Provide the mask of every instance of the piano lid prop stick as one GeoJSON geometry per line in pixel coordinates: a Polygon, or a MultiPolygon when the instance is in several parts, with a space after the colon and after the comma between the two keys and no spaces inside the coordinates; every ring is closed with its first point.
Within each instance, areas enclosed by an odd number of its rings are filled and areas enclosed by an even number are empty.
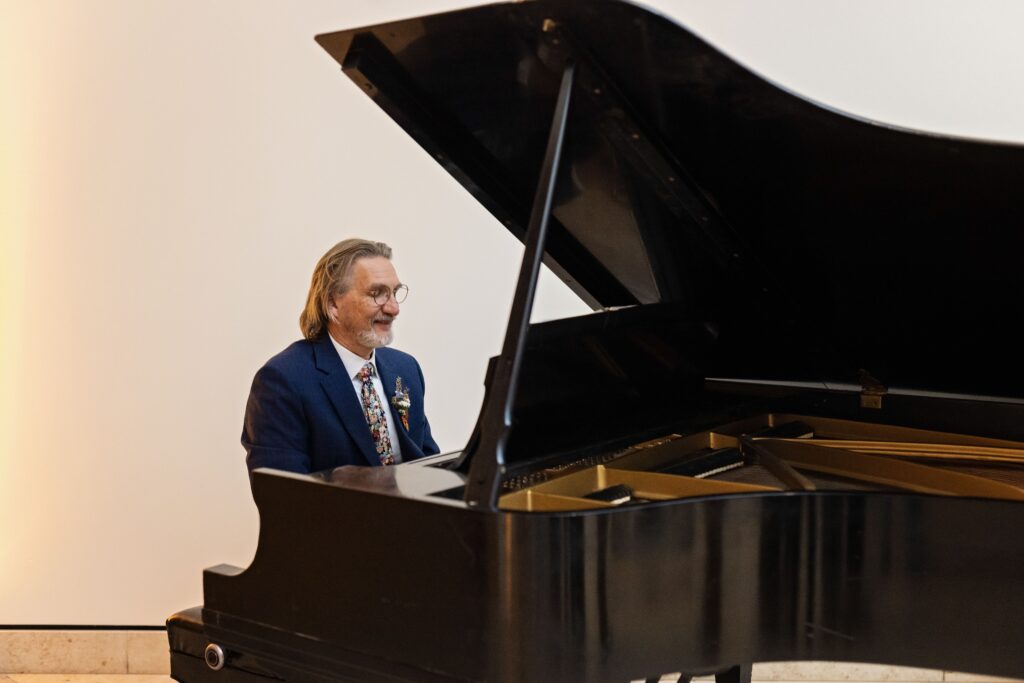
{"type": "Polygon", "coordinates": [[[575,64],[569,60],[564,68],[541,172],[535,195],[525,242],[525,249],[501,355],[495,364],[477,426],[455,469],[462,469],[465,462],[471,462],[464,498],[469,506],[495,510],[501,475],[504,471],[505,451],[512,422],[514,400],[529,328],[529,321],[544,251],[547,229],[555,193],[575,74],[575,64]]]}

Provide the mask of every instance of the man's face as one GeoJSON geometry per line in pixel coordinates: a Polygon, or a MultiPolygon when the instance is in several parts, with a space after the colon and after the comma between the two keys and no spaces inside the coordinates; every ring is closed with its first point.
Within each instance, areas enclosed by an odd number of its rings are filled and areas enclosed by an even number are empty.
{"type": "Polygon", "coordinates": [[[389,344],[393,340],[392,322],[399,313],[399,306],[392,295],[383,305],[376,303],[373,296],[393,292],[401,283],[390,261],[383,257],[365,257],[354,262],[350,287],[344,294],[331,296],[329,311],[334,319],[329,324],[329,331],[334,338],[345,347],[363,357],[369,357],[372,349],[389,344]]]}

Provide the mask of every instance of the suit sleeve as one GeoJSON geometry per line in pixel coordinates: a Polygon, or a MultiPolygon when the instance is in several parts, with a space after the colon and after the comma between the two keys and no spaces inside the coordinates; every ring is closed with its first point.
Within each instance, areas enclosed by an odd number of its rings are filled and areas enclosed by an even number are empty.
{"type": "MultiPolygon", "coordinates": [[[[424,424],[423,441],[421,445],[421,449],[425,455],[434,455],[440,452],[440,450],[432,435],[428,419],[424,410],[423,420],[424,424]]],[[[416,366],[421,386],[425,395],[425,381],[422,370],[417,361],[416,366]]]]}
{"type": "Polygon", "coordinates": [[[246,451],[246,463],[250,473],[256,468],[265,467],[307,474],[311,468],[305,415],[300,397],[279,369],[265,365],[255,376],[247,403],[241,442],[246,451]]]}

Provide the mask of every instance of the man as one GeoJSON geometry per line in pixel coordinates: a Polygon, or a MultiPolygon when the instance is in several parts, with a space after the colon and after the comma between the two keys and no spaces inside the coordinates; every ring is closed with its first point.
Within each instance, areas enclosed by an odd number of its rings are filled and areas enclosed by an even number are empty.
{"type": "Polygon", "coordinates": [[[401,283],[390,260],[392,251],[385,243],[349,238],[332,247],[316,264],[300,326],[305,339],[294,343],[266,363],[255,375],[246,409],[242,438],[249,470],[266,467],[303,473],[329,469],[343,465],[388,465],[439,452],[424,412],[424,379],[417,361],[408,354],[384,347],[393,341],[392,325],[409,288],[401,283]]]}

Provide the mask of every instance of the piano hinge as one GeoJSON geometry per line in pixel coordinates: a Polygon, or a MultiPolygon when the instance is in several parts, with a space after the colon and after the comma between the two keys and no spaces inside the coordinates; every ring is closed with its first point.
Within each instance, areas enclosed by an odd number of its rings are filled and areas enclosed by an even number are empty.
{"type": "Polygon", "coordinates": [[[862,388],[860,394],[860,407],[870,409],[882,409],[882,397],[888,392],[887,387],[880,382],[864,369],[860,369],[859,373],[860,383],[862,388]]]}

